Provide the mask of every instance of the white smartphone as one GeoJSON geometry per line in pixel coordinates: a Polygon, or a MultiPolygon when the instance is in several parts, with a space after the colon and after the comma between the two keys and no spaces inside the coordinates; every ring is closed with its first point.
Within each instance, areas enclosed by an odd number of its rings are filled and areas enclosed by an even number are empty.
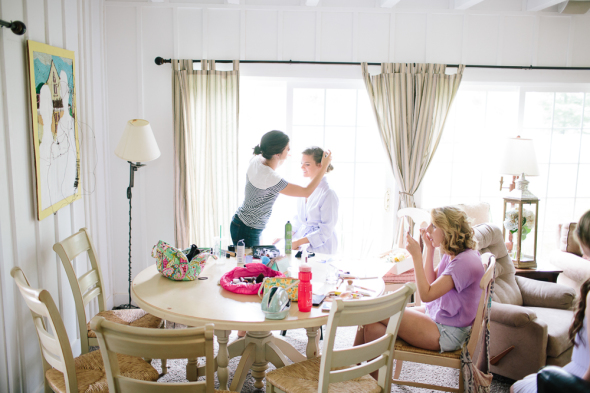
{"type": "Polygon", "coordinates": [[[321,307],[321,311],[324,312],[330,312],[331,308],[332,302],[323,302],[322,306],[321,307]]]}

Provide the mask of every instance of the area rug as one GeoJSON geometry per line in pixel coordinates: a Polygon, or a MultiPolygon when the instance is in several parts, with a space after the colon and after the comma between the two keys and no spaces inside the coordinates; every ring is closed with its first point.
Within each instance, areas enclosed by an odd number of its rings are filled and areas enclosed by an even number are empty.
{"type": "MultiPolygon", "coordinates": [[[[409,362],[404,362],[401,378],[418,382],[431,383],[458,388],[458,370],[441,367],[409,362]]],[[[186,359],[167,360],[168,368],[168,373],[160,378],[158,382],[186,382],[186,359]]],[[[356,333],[356,327],[348,327],[337,329],[335,349],[351,347],[356,333]]],[[[305,329],[289,330],[284,338],[302,353],[306,352],[307,338],[305,329]]],[[[498,376],[494,376],[490,392],[497,393],[509,392],[509,388],[514,381],[498,376]]],[[[265,391],[254,388],[254,379],[248,374],[241,393],[259,393],[265,391]]],[[[430,390],[392,384],[392,392],[427,392],[430,390]]],[[[231,384],[232,377],[241,357],[230,359],[228,367],[229,373],[229,384],[231,384]]],[[[157,370],[161,372],[160,360],[155,359],[151,362],[157,370]]],[[[185,328],[183,326],[168,322],[168,328],[185,328]]],[[[237,332],[233,331],[229,339],[230,343],[237,338],[237,332]]],[[[274,366],[270,363],[267,371],[273,370],[274,366]]],[[[215,355],[218,351],[218,346],[215,342],[215,355]]],[[[220,387],[217,379],[214,387],[220,387]]],[[[272,333],[278,336],[280,332],[276,331],[272,333]]],[[[198,363],[204,362],[204,357],[198,363]]]]}

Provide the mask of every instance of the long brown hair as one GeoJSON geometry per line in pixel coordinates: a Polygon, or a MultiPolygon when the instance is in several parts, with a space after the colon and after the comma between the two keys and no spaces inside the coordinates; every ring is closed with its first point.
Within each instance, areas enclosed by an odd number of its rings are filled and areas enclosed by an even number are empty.
{"type": "MultiPolygon", "coordinates": [[[[569,330],[569,339],[575,343],[575,336],[579,333],[583,326],[586,307],[586,299],[590,290],[590,279],[587,279],[582,285],[580,289],[580,298],[576,310],[573,323],[569,330]]],[[[581,217],[574,234],[578,242],[588,248],[590,248],[590,209],[581,217]]],[[[580,341],[585,339],[580,335],[580,341]]]]}

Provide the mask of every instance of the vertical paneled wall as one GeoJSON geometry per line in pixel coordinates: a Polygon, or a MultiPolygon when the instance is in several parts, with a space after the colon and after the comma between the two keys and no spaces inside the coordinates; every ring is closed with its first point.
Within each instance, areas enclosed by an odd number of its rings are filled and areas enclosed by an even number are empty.
{"type": "Polygon", "coordinates": [[[113,260],[115,303],[125,302],[127,287],[127,235],[128,205],[124,194],[128,183],[128,164],[112,154],[127,120],[138,117],[151,121],[162,156],[137,172],[133,201],[133,264],[134,274],[151,264],[150,249],[160,239],[174,242],[173,195],[173,129],[170,65],[156,66],[153,59],[157,56],[167,58],[325,61],[426,62],[504,65],[565,66],[590,66],[590,15],[567,16],[546,12],[520,12],[521,2],[501,2],[502,11],[486,10],[448,11],[449,1],[430,1],[427,9],[424,2],[401,1],[393,10],[376,7],[373,1],[352,0],[348,1],[322,0],[319,7],[300,6],[301,1],[283,2],[279,5],[253,5],[248,1],[240,1],[241,5],[179,3],[105,1],[106,59],[109,97],[108,102],[111,168],[111,200],[113,204],[113,221],[110,229],[113,236],[113,260]]]}
{"type": "MultiPolygon", "coordinates": [[[[95,241],[107,283],[106,291],[110,294],[110,270],[107,263],[109,250],[108,191],[104,153],[108,135],[105,129],[103,46],[102,1],[76,0],[0,0],[0,17],[4,20],[21,20],[27,25],[27,33],[19,37],[3,27],[0,31],[0,120],[2,131],[0,141],[0,392],[37,392],[42,390],[43,376],[39,346],[30,314],[10,275],[11,269],[16,266],[22,268],[33,287],[46,289],[50,292],[60,311],[75,356],[79,355],[80,347],[73,296],[61,263],[52,249],[54,243],[67,237],[82,227],[88,227],[95,241]],[[80,138],[82,198],[41,221],[36,220],[36,187],[26,45],[27,39],[74,51],[78,130],[80,138]]],[[[78,257],[74,267],[79,275],[88,269],[87,258],[78,257]]],[[[90,304],[90,312],[96,312],[96,305],[90,304]]]]}

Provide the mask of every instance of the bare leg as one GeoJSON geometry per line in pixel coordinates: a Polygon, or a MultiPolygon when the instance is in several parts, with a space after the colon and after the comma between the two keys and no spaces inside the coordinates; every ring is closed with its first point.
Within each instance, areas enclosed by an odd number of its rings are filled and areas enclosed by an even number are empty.
{"type": "MultiPolygon", "coordinates": [[[[440,334],[436,325],[425,313],[423,306],[414,308],[407,308],[404,313],[398,333],[398,336],[410,344],[417,347],[432,350],[440,350],[439,340],[440,334]]],[[[354,343],[355,346],[374,341],[385,334],[389,319],[364,326],[357,332],[354,343]]],[[[378,378],[378,370],[370,374],[376,379],[378,378]]]]}

